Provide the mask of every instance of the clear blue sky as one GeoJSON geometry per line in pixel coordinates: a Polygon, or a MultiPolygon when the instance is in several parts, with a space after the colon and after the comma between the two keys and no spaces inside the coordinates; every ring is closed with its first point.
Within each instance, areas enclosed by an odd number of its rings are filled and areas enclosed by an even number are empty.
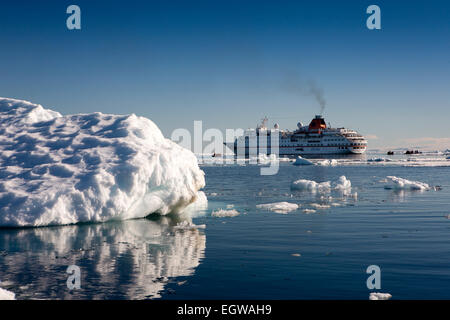
{"type": "Polygon", "coordinates": [[[99,111],[106,113],[134,113],[151,118],[168,137],[175,128],[192,128],[194,120],[203,120],[204,126],[222,129],[254,126],[265,114],[283,128],[294,128],[298,120],[306,122],[320,110],[313,97],[297,94],[286,88],[286,79],[294,75],[300,79],[313,80],[323,89],[327,104],[324,115],[333,125],[354,128],[367,135],[379,137],[370,141],[370,147],[439,143],[450,147],[450,1],[236,1],[232,0],[188,1],[78,1],[42,1],[2,0],[0,4],[0,96],[23,99],[38,103],[66,114],[99,111]],[[66,7],[71,4],[80,5],[82,13],[82,30],[72,32],[66,28],[66,7]],[[366,29],[366,7],[375,3],[381,7],[381,30],[366,29]]]}

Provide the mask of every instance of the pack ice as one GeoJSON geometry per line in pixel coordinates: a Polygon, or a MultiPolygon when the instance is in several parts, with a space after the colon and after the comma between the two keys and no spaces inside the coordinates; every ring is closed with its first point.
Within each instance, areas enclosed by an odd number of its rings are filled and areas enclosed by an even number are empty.
{"type": "Polygon", "coordinates": [[[164,138],[158,127],[149,119],[133,115],[114,115],[98,113],[63,116],[59,113],[25,101],[4,98],[0,98],[0,226],[37,226],[70,224],[82,222],[100,222],[144,217],[152,213],[164,214],[182,211],[186,206],[195,201],[199,190],[205,185],[204,174],[200,169],[193,153],[164,138]]]}

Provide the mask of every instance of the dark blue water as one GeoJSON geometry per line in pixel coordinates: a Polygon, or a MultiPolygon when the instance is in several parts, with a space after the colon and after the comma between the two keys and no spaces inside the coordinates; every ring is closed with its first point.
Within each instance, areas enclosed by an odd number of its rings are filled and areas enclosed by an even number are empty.
{"type": "Polygon", "coordinates": [[[450,211],[450,167],[352,166],[323,167],[319,166],[296,167],[289,164],[282,164],[278,175],[260,176],[260,166],[204,166],[207,183],[205,190],[209,200],[209,208],[193,223],[206,225],[205,229],[176,230],[177,219],[168,217],[89,225],[0,231],[0,285],[16,293],[17,298],[102,299],[297,299],[368,299],[370,291],[366,286],[366,267],[377,264],[381,269],[381,289],[375,291],[391,293],[394,299],[450,299],[450,220],[446,218],[450,211]],[[291,182],[300,178],[318,181],[333,181],[343,174],[352,182],[352,193],[357,192],[357,198],[330,193],[332,200],[320,198],[320,194],[290,191],[291,182]],[[443,190],[419,192],[386,190],[381,180],[390,175],[440,185],[443,190]],[[302,205],[298,210],[283,214],[255,208],[257,204],[286,201],[302,205]],[[66,285],[66,267],[72,263],[81,267],[81,290],[69,290],[66,285]],[[235,217],[210,217],[211,211],[231,205],[241,214],[235,217]],[[302,211],[313,203],[340,203],[341,205],[307,214],[302,211]]]}

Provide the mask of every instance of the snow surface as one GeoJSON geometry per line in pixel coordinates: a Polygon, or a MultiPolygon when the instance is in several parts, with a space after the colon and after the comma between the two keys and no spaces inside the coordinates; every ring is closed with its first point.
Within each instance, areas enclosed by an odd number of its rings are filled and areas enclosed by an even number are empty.
{"type": "Polygon", "coordinates": [[[13,292],[0,288],[0,300],[15,300],[15,294],[13,292]]]}
{"type": "Polygon", "coordinates": [[[425,191],[430,189],[429,185],[425,183],[417,181],[412,181],[402,178],[394,176],[387,176],[388,182],[388,184],[384,186],[386,189],[403,190],[412,190],[425,191]]]}
{"type": "Polygon", "coordinates": [[[300,206],[297,204],[286,202],[275,202],[277,203],[273,203],[261,204],[255,206],[258,208],[263,209],[271,211],[278,213],[286,213],[297,210],[300,206]]]}
{"type": "Polygon", "coordinates": [[[0,99],[0,226],[38,226],[71,224],[81,222],[97,222],[145,217],[154,212],[162,214],[181,212],[185,207],[197,199],[199,190],[205,185],[204,174],[198,167],[197,160],[193,153],[164,138],[158,127],[149,119],[133,115],[114,115],[98,113],[63,116],[59,113],[25,101],[4,98],[0,99]]]}
{"type": "Polygon", "coordinates": [[[214,210],[211,215],[211,216],[216,217],[234,217],[239,215],[240,214],[237,210],[233,209],[226,210],[222,209],[217,209],[219,210],[214,210]]]}
{"type": "Polygon", "coordinates": [[[372,292],[369,297],[370,300],[387,300],[393,297],[392,296],[392,295],[388,293],[384,293],[372,292]]]}
{"type": "Polygon", "coordinates": [[[301,165],[312,165],[314,164],[310,161],[306,159],[301,157],[302,156],[298,156],[293,164],[298,166],[301,165]]]}

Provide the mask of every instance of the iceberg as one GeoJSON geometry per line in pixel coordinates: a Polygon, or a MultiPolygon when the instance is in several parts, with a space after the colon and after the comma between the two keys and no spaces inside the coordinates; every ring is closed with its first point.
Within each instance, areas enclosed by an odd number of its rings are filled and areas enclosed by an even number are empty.
{"type": "Polygon", "coordinates": [[[294,162],[293,161],[293,165],[299,166],[302,165],[312,165],[314,164],[310,161],[306,159],[301,157],[302,156],[298,156],[294,162]]]}
{"type": "Polygon", "coordinates": [[[255,206],[258,208],[263,209],[271,211],[278,213],[286,213],[297,210],[300,206],[297,204],[286,202],[276,202],[278,203],[274,203],[260,204],[255,206]]]}
{"type": "Polygon", "coordinates": [[[198,191],[205,186],[204,172],[199,168],[195,155],[190,151],[165,138],[157,126],[149,119],[133,115],[116,115],[99,113],[70,115],[64,115],[29,102],[5,98],[0,99],[0,226],[39,226],[72,224],[82,222],[101,222],[145,217],[152,213],[166,214],[180,212],[199,197],[198,191]]]}
{"type": "Polygon", "coordinates": [[[386,184],[384,189],[405,190],[412,190],[423,191],[430,190],[430,186],[427,184],[422,182],[416,181],[412,181],[402,178],[394,176],[387,176],[388,182],[387,186],[386,184]]]}

